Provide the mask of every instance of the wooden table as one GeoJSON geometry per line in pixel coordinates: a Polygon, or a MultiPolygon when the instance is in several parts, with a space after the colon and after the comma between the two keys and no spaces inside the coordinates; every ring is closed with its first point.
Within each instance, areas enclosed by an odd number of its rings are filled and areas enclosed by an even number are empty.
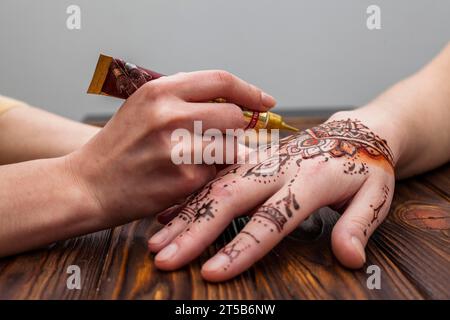
{"type": "MultiPolygon", "coordinates": [[[[0,299],[355,299],[450,299],[450,165],[448,164],[427,174],[397,183],[392,207],[388,218],[369,241],[366,266],[358,271],[349,270],[341,266],[333,256],[330,247],[330,232],[338,215],[329,209],[322,209],[313,217],[317,227],[307,231],[300,229],[296,230],[262,260],[248,271],[234,279],[225,283],[215,284],[203,281],[200,275],[200,266],[243,226],[242,220],[237,220],[203,255],[188,266],[176,272],[163,272],[156,269],[153,263],[153,255],[148,253],[146,244],[148,238],[161,227],[152,217],[115,228],[60,242],[51,247],[7,258],[0,260],[0,299]],[[82,290],[67,290],[67,267],[76,264],[81,268],[82,290]],[[375,264],[381,268],[381,290],[369,290],[366,285],[367,278],[366,267],[375,264]]],[[[290,118],[290,122],[303,129],[317,123],[322,119],[314,118],[290,118]]]]}

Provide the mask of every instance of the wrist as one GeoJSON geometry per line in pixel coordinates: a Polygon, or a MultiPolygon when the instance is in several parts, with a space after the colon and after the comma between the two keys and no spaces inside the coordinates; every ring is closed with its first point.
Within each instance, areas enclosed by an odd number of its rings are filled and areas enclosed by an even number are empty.
{"type": "Polygon", "coordinates": [[[86,224],[91,226],[94,229],[104,228],[109,226],[107,220],[104,219],[105,215],[105,211],[103,206],[92,187],[89,184],[81,173],[79,163],[76,156],[73,153],[61,158],[63,174],[67,180],[67,192],[71,194],[70,200],[74,205],[75,209],[86,222],[86,224]]]}
{"type": "Polygon", "coordinates": [[[327,121],[348,119],[359,120],[364,125],[368,127],[370,131],[377,135],[382,139],[386,140],[388,146],[392,152],[394,168],[402,157],[405,151],[405,139],[406,135],[404,126],[398,123],[398,119],[396,119],[384,110],[380,110],[380,108],[373,108],[368,105],[367,106],[353,110],[347,111],[341,111],[332,115],[327,121]]]}

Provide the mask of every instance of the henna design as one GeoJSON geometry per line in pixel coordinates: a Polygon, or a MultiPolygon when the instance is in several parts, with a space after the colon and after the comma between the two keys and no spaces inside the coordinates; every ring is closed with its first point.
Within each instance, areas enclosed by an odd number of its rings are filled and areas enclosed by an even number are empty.
{"type": "Polygon", "coordinates": [[[373,215],[371,220],[366,227],[363,232],[365,236],[367,236],[367,232],[370,227],[376,222],[379,222],[379,214],[381,210],[384,206],[387,200],[389,192],[389,188],[385,184],[382,189],[383,195],[382,201],[376,206],[375,206],[371,204],[370,207],[373,211],[373,215]]]}
{"type": "Polygon", "coordinates": [[[382,139],[371,131],[364,125],[360,121],[348,119],[346,120],[331,121],[305,131],[311,136],[310,140],[312,144],[320,148],[322,152],[329,152],[330,156],[339,157],[345,155],[351,156],[355,155],[357,151],[363,151],[373,158],[384,157],[393,167],[393,156],[392,152],[388,146],[386,140],[382,139]]]}
{"type": "MultiPolygon", "coordinates": [[[[257,221],[256,218],[259,217],[265,219],[269,221],[275,226],[279,233],[280,232],[282,231],[284,226],[287,221],[287,218],[282,214],[280,210],[273,205],[271,204],[267,204],[269,205],[264,205],[259,208],[254,214],[254,218],[258,223],[262,223],[262,220],[258,219],[257,221]]],[[[273,229],[271,229],[271,232],[273,232],[273,229]]]]}
{"type": "MultiPolygon", "coordinates": [[[[178,217],[188,223],[193,222],[200,223],[204,220],[208,221],[214,218],[217,211],[216,207],[217,203],[211,195],[211,191],[218,182],[225,176],[234,175],[260,183],[274,183],[283,175],[294,170],[295,175],[288,185],[288,194],[274,203],[268,203],[257,209],[251,220],[272,232],[276,230],[281,233],[288,221],[300,207],[292,187],[298,176],[302,162],[308,159],[321,157],[321,163],[327,163],[330,158],[344,158],[343,164],[343,173],[347,175],[368,175],[370,166],[364,160],[368,158],[387,162],[394,167],[393,155],[385,140],[376,135],[358,120],[347,119],[328,122],[283,139],[277,144],[261,147],[267,149],[276,148],[274,155],[255,165],[242,171],[242,165],[231,166],[229,170],[222,172],[220,176],[208,184],[200,191],[190,197],[178,217]]],[[[229,257],[230,263],[225,269],[245,250],[249,248],[251,244],[242,244],[242,238],[239,238],[223,248],[221,252],[229,257]]],[[[364,231],[365,236],[369,227],[378,220],[379,213],[386,203],[389,191],[388,186],[383,186],[384,199],[377,206],[371,205],[373,212],[372,220],[364,231]]],[[[261,242],[250,231],[241,231],[241,235],[245,235],[254,240],[257,245],[261,242]]],[[[235,179],[229,183],[236,183],[235,179]]],[[[223,187],[228,187],[227,183],[223,187]]]]}
{"type": "MultiPolygon", "coordinates": [[[[267,204],[262,206],[255,212],[253,216],[252,221],[259,223],[262,223],[264,227],[268,227],[268,224],[263,221],[264,220],[268,222],[276,228],[279,233],[281,233],[283,229],[289,218],[292,218],[293,214],[293,210],[299,210],[300,206],[295,198],[295,194],[291,192],[291,188],[290,188],[296,177],[290,181],[287,195],[273,204],[267,204]],[[281,207],[283,207],[286,212],[286,216],[282,212],[281,207]]],[[[270,228],[270,232],[274,232],[274,228],[270,228]]]]}
{"type": "MultiPolygon", "coordinates": [[[[194,222],[200,223],[204,220],[208,221],[216,216],[213,214],[218,211],[214,206],[219,203],[215,199],[211,197],[211,192],[214,186],[222,180],[226,176],[233,174],[237,174],[237,170],[241,167],[239,165],[235,165],[228,169],[224,171],[220,176],[206,184],[202,189],[194,193],[188,197],[182,210],[178,214],[177,218],[182,220],[187,223],[194,222]]],[[[231,183],[237,183],[234,179],[231,183]]],[[[228,184],[226,184],[222,187],[228,187],[228,184]]]]}
{"type": "Polygon", "coordinates": [[[243,234],[245,234],[251,237],[257,244],[260,243],[260,240],[259,240],[251,233],[247,231],[244,230],[240,232],[243,234]]]}
{"type": "MultiPolygon", "coordinates": [[[[195,211],[190,207],[185,206],[180,212],[177,217],[182,220],[187,222],[191,222],[195,217],[195,211]]],[[[170,224],[167,226],[171,226],[171,224],[170,224]]]]}
{"type": "MultiPolygon", "coordinates": [[[[238,238],[238,239],[227,245],[223,248],[220,252],[224,254],[229,257],[229,262],[223,269],[226,271],[234,260],[236,260],[241,253],[251,247],[250,244],[242,244],[242,238],[238,238]]],[[[256,239],[253,235],[250,236],[256,239]]],[[[251,233],[246,233],[249,234],[251,233]]]]}
{"type": "Polygon", "coordinates": [[[323,162],[327,162],[330,157],[335,158],[346,157],[347,161],[343,164],[344,168],[344,174],[353,175],[366,175],[370,172],[367,163],[361,160],[361,154],[364,154],[371,158],[378,160],[384,159],[393,167],[394,165],[392,152],[388,146],[386,140],[382,139],[371,131],[358,120],[346,119],[348,120],[341,120],[331,121],[304,131],[281,140],[277,147],[277,155],[271,157],[247,170],[243,176],[249,179],[262,183],[268,183],[276,181],[279,176],[285,173],[295,158],[295,163],[298,169],[302,160],[314,158],[319,156],[323,156],[323,162]]]}
{"type": "Polygon", "coordinates": [[[295,198],[295,194],[292,193],[290,188],[289,187],[288,195],[281,200],[284,202],[285,209],[289,218],[293,216],[292,211],[290,207],[292,206],[295,210],[297,210],[301,207],[300,206],[296,200],[295,198]]]}
{"type": "Polygon", "coordinates": [[[286,164],[286,162],[289,158],[288,154],[280,154],[269,158],[261,162],[250,169],[242,176],[245,177],[253,175],[257,177],[263,176],[261,177],[271,176],[280,171],[282,167],[286,164]]]}
{"type": "Polygon", "coordinates": [[[201,218],[205,218],[208,222],[210,219],[210,218],[214,218],[214,215],[212,211],[212,204],[214,200],[209,200],[209,202],[205,202],[197,211],[197,214],[195,219],[197,220],[201,218]]]}

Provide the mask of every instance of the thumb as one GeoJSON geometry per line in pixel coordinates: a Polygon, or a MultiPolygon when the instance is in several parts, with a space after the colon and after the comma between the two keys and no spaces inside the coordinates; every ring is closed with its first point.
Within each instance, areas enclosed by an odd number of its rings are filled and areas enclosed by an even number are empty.
{"type": "Polygon", "coordinates": [[[338,260],[347,267],[352,268],[358,268],[362,267],[366,260],[365,247],[371,234],[372,234],[388,214],[394,187],[394,181],[379,182],[373,183],[369,178],[357,193],[333,229],[331,238],[333,251],[338,260]]]}

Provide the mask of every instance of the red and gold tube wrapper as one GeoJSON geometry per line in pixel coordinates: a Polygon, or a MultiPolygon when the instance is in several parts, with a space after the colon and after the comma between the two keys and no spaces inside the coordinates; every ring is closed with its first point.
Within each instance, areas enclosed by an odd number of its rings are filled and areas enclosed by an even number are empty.
{"type": "MultiPolygon", "coordinates": [[[[119,59],[101,54],[98,61],[94,74],[87,92],[93,94],[107,95],[119,98],[126,99],[140,87],[147,82],[158,78],[164,75],[119,59]]],[[[280,115],[270,112],[260,112],[247,110],[243,110],[243,114],[248,122],[247,129],[251,128],[260,129],[280,129],[294,131],[298,131],[298,129],[285,123],[280,115]]],[[[221,98],[216,98],[214,102],[226,102],[221,98]]]]}

